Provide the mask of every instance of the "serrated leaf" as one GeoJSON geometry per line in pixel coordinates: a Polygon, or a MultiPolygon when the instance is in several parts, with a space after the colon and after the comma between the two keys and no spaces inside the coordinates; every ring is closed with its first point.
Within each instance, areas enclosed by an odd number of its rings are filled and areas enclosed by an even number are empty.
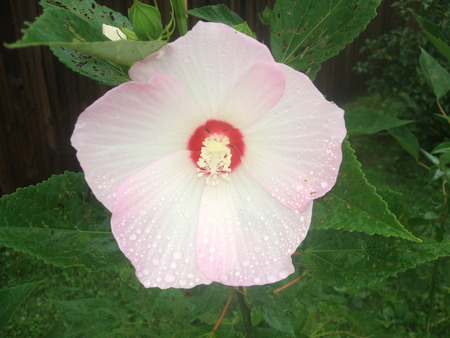
{"type": "Polygon", "coordinates": [[[435,60],[432,56],[428,54],[425,50],[421,49],[420,64],[423,73],[427,82],[433,91],[433,92],[438,99],[446,95],[450,89],[450,73],[435,60]]]}
{"type": "Polygon", "coordinates": [[[415,267],[416,265],[442,257],[450,255],[450,241],[417,243],[397,238],[391,238],[375,235],[370,236],[359,232],[348,232],[332,230],[312,231],[307,234],[306,248],[300,257],[303,261],[308,271],[319,281],[337,287],[359,287],[380,281],[386,278],[415,267]]]}
{"type": "Polygon", "coordinates": [[[94,57],[90,55],[66,48],[58,47],[50,47],[51,50],[58,59],[70,69],[107,86],[116,86],[131,80],[125,70],[106,61],[94,57]]]}
{"type": "Polygon", "coordinates": [[[271,327],[281,332],[293,335],[294,331],[292,324],[293,317],[287,310],[286,312],[287,304],[277,295],[273,294],[272,290],[268,291],[265,287],[252,287],[247,289],[248,298],[251,300],[253,307],[260,308],[265,322],[271,327]]]}
{"type": "Polygon", "coordinates": [[[416,18],[423,30],[425,34],[435,46],[447,59],[450,63],[450,46],[445,41],[444,35],[443,35],[438,26],[421,17],[416,14],[416,18]]]}
{"type": "Polygon", "coordinates": [[[41,0],[40,4],[44,9],[49,8],[63,9],[74,14],[96,28],[97,30],[101,31],[102,24],[105,24],[132,29],[132,25],[128,18],[120,13],[112,10],[111,8],[97,4],[94,0],[41,0]]]}
{"type": "Polygon", "coordinates": [[[374,234],[399,237],[409,240],[416,241],[421,241],[414,236],[399,223],[394,215],[389,211],[386,203],[376,192],[375,188],[368,183],[361,169],[361,165],[357,160],[351,147],[347,140],[343,142],[343,158],[338,179],[336,184],[330,192],[314,203],[312,226],[313,229],[340,229],[350,231],[362,232],[370,235],[374,234]]]}
{"type": "Polygon", "coordinates": [[[110,332],[117,327],[121,327],[127,318],[127,314],[124,308],[120,303],[116,302],[109,298],[95,298],[93,299],[83,299],[68,301],[59,301],[55,300],[52,302],[59,306],[66,318],[65,322],[64,337],[85,337],[89,336],[102,337],[108,337],[110,332]]]}
{"type": "Polygon", "coordinates": [[[21,305],[26,298],[28,298],[31,293],[34,289],[41,282],[33,282],[31,283],[26,283],[22,284],[12,287],[4,288],[0,290],[0,331],[5,328],[7,323],[21,305]]]}
{"type": "Polygon", "coordinates": [[[398,127],[389,129],[387,130],[391,135],[403,148],[405,150],[415,159],[418,160],[420,152],[420,147],[419,142],[416,136],[405,126],[398,127]]]}
{"type": "Polygon", "coordinates": [[[379,111],[362,107],[348,111],[346,111],[345,116],[346,125],[348,134],[352,135],[369,134],[373,134],[378,132],[384,130],[408,124],[414,122],[410,120],[402,120],[385,114],[379,111]]]}
{"type": "Polygon", "coordinates": [[[226,5],[222,4],[207,6],[189,10],[188,14],[193,16],[207,21],[223,23],[230,26],[235,26],[244,23],[244,20],[237,14],[230,9],[226,5]]]}
{"type": "Polygon", "coordinates": [[[35,256],[50,264],[64,267],[77,266],[83,266],[90,269],[101,269],[112,268],[127,262],[119,250],[111,232],[109,222],[110,214],[94,197],[84,180],[84,176],[80,173],[67,173],[53,176],[48,180],[34,186],[19,189],[15,193],[3,196],[0,200],[0,244],[35,256]]]}
{"type": "Polygon", "coordinates": [[[376,14],[376,9],[382,0],[323,0],[319,1],[311,0],[278,0],[275,4],[271,21],[271,43],[272,51],[276,60],[286,64],[298,70],[306,72],[310,78],[314,78],[324,61],[338,54],[344,47],[355,39],[365,28],[370,21],[376,14]]]}
{"type": "Polygon", "coordinates": [[[126,40],[116,41],[112,41],[106,38],[98,28],[91,25],[73,13],[61,8],[47,8],[41,16],[24,31],[24,35],[22,39],[7,46],[11,48],[16,48],[45,45],[50,46],[54,46],[72,49],[112,63],[118,65],[130,66],[137,61],[142,59],[154,52],[166,44],[164,41],[130,41],[126,40]]]}

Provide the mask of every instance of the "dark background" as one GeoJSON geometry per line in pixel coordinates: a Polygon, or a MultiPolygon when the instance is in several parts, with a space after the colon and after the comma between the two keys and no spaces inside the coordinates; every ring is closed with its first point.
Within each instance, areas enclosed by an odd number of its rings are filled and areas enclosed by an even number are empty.
{"type": "MultiPolygon", "coordinates": [[[[101,85],[70,70],[60,63],[47,47],[37,47],[14,50],[9,50],[2,46],[0,56],[0,195],[14,192],[17,188],[35,184],[65,170],[80,171],[79,166],[69,140],[78,115],[109,88],[101,85]]],[[[369,25],[365,32],[336,57],[332,58],[324,64],[315,82],[317,86],[328,99],[340,103],[344,103],[357,96],[365,93],[364,80],[351,70],[360,58],[359,51],[366,38],[374,38],[392,29],[398,24],[395,20],[395,14],[390,6],[393,0],[384,0],[378,9],[378,15],[369,25]]],[[[42,12],[37,0],[0,0],[1,25],[0,42],[13,42],[21,38],[25,21],[32,21],[42,12]]],[[[258,14],[267,5],[272,8],[275,0],[264,1],[248,0],[211,1],[189,0],[189,9],[211,4],[224,3],[246,20],[261,41],[268,43],[269,39],[268,27],[261,24],[258,19],[258,14]]],[[[134,0],[98,0],[97,2],[125,14],[134,0]]],[[[170,7],[167,0],[158,0],[159,6],[165,18],[169,17],[170,7]]]]}

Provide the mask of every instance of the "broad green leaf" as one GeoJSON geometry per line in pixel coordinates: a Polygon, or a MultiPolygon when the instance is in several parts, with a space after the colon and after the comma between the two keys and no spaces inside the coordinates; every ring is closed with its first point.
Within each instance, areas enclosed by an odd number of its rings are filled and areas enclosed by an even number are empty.
{"type": "Polygon", "coordinates": [[[314,202],[312,229],[338,229],[361,232],[371,235],[376,234],[386,236],[393,236],[415,241],[420,241],[401,225],[393,214],[389,211],[386,203],[376,192],[375,188],[367,182],[361,169],[361,165],[357,160],[352,149],[347,141],[344,141],[343,148],[343,158],[338,179],[333,189],[322,198],[314,202]]]}
{"type": "Polygon", "coordinates": [[[18,189],[15,193],[3,196],[0,200],[0,245],[9,247],[22,252],[28,253],[42,259],[48,263],[63,267],[82,266],[92,269],[102,269],[114,267],[126,263],[125,259],[119,250],[111,232],[109,222],[110,214],[94,197],[84,180],[84,176],[80,173],[67,173],[53,176],[48,180],[35,186],[18,189]]]}
{"type": "Polygon", "coordinates": [[[450,73],[435,60],[432,56],[428,54],[425,50],[421,49],[420,64],[421,68],[426,80],[430,86],[437,98],[445,96],[450,89],[450,73]]]}
{"type": "Polygon", "coordinates": [[[244,20],[237,14],[223,4],[216,5],[206,6],[194,9],[189,10],[188,14],[203,20],[215,22],[223,23],[230,26],[235,26],[244,23],[244,20]]]}
{"type": "Polygon", "coordinates": [[[70,69],[96,81],[102,84],[110,86],[116,86],[124,82],[131,81],[125,69],[123,69],[117,65],[113,65],[107,61],[101,60],[90,55],[76,51],[70,48],[54,47],[50,47],[51,50],[56,57],[70,69]]]}
{"type": "Polygon", "coordinates": [[[277,0],[274,7],[271,23],[271,46],[275,59],[296,69],[307,73],[309,77],[314,78],[324,61],[338,54],[344,47],[355,39],[365,28],[370,21],[376,14],[376,9],[382,0],[323,0],[319,1],[313,0],[277,0]]]}
{"type": "Polygon", "coordinates": [[[281,297],[273,294],[272,290],[268,291],[267,288],[255,286],[247,289],[247,297],[251,302],[253,308],[258,309],[262,312],[262,316],[265,322],[271,327],[281,332],[292,335],[294,334],[293,323],[293,315],[286,311],[287,304],[281,297]]]}
{"type": "Polygon", "coordinates": [[[347,130],[348,134],[352,135],[369,134],[373,134],[378,132],[384,130],[408,124],[414,122],[410,120],[402,120],[385,114],[379,111],[367,108],[362,107],[348,111],[346,111],[345,116],[347,130]]]}
{"type": "Polygon", "coordinates": [[[6,324],[20,306],[25,299],[29,297],[29,296],[33,290],[40,282],[34,282],[30,283],[26,283],[11,287],[4,288],[0,290],[0,331],[5,328],[6,324]]]}
{"type": "Polygon", "coordinates": [[[250,28],[247,23],[248,22],[243,22],[243,23],[238,25],[232,26],[234,29],[251,37],[255,39],[256,39],[256,35],[250,28]]]}
{"type": "Polygon", "coordinates": [[[130,41],[126,40],[116,41],[111,41],[104,36],[99,28],[89,24],[73,13],[61,8],[48,8],[44,12],[28,29],[24,30],[24,35],[22,39],[15,43],[8,45],[11,48],[15,48],[44,45],[68,48],[90,55],[96,58],[110,62],[117,65],[130,66],[137,61],[142,59],[154,52],[166,44],[164,41],[130,41]]]}
{"type": "Polygon", "coordinates": [[[45,9],[50,8],[63,9],[76,15],[90,25],[91,25],[97,30],[101,31],[102,24],[105,24],[132,29],[132,25],[128,18],[120,13],[112,10],[112,9],[98,4],[93,0],[41,0],[40,5],[45,9]]]}
{"type": "Polygon", "coordinates": [[[400,127],[392,128],[388,130],[391,135],[414,159],[418,160],[420,152],[420,148],[418,140],[414,134],[405,126],[400,127]]]}
{"type": "Polygon", "coordinates": [[[425,34],[435,46],[447,59],[450,63],[450,46],[445,41],[444,34],[440,30],[438,26],[417,15],[416,14],[416,18],[423,30],[425,34]]]}
{"type": "Polygon", "coordinates": [[[123,327],[124,323],[127,319],[127,314],[125,308],[116,300],[108,298],[96,298],[92,299],[83,299],[68,301],[60,301],[56,300],[52,301],[62,310],[66,319],[63,337],[100,337],[115,336],[108,334],[118,327],[123,327]]]}
{"type": "Polygon", "coordinates": [[[313,231],[308,232],[306,247],[301,256],[306,268],[318,281],[338,287],[347,286],[364,286],[398,274],[419,264],[450,255],[450,239],[442,242],[429,242],[417,243],[397,238],[391,238],[375,235],[370,236],[359,232],[348,232],[332,230],[313,231]]]}
{"type": "MultiPolygon", "coordinates": [[[[115,86],[125,82],[130,81],[125,69],[116,65],[114,66],[108,62],[74,50],[60,47],[49,47],[62,63],[72,70],[106,85],[115,86]]],[[[77,1],[79,0],[43,0],[39,3],[45,8],[63,8],[77,15],[89,24],[93,25],[97,30],[101,30],[102,24],[105,24],[132,29],[132,26],[128,18],[119,13],[114,11],[107,7],[98,5],[95,1],[91,0],[77,1]]]]}

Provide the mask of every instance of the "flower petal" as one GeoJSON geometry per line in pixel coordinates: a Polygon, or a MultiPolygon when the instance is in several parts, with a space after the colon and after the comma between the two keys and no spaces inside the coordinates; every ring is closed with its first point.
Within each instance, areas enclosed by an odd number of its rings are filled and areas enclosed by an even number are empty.
{"type": "Polygon", "coordinates": [[[273,62],[259,62],[254,64],[251,68],[243,72],[238,78],[235,84],[229,88],[221,105],[220,118],[229,122],[242,128],[247,126],[254,122],[276,105],[282,96],[285,90],[285,78],[277,63],[273,62]]]}
{"type": "Polygon", "coordinates": [[[136,275],[145,287],[157,287],[165,289],[170,287],[183,288],[190,288],[199,284],[208,284],[212,282],[199,273],[195,261],[195,251],[194,247],[199,206],[204,180],[199,179],[190,159],[188,151],[181,151],[169,155],[164,158],[153,163],[141,171],[126,179],[121,185],[117,193],[117,198],[111,220],[112,230],[120,248],[136,269],[136,275]]]}
{"type": "Polygon", "coordinates": [[[335,183],[342,158],[341,145],[346,133],[342,110],[333,103],[327,101],[311,82],[307,76],[284,65],[280,66],[286,78],[286,91],[279,103],[259,120],[249,127],[242,130],[244,135],[247,148],[247,156],[242,157],[242,164],[253,177],[266,188],[268,192],[287,207],[300,212],[309,207],[310,202],[314,199],[322,196],[332,188],[335,183]]]}
{"type": "Polygon", "coordinates": [[[306,208],[305,212],[299,214],[287,208],[273,198],[243,170],[238,170],[230,176],[230,181],[222,183],[216,186],[205,186],[201,200],[201,206],[197,231],[196,256],[198,269],[209,279],[228,285],[239,286],[261,285],[278,281],[285,278],[294,271],[291,256],[306,235],[311,220],[312,203],[306,208]]]}
{"type": "Polygon", "coordinates": [[[79,117],[71,140],[72,144],[77,150],[77,156],[82,166],[86,176],[86,180],[96,196],[108,209],[112,209],[116,191],[119,185],[126,177],[140,170],[155,160],[171,152],[184,149],[191,133],[195,130],[199,122],[205,120],[204,114],[186,90],[176,79],[161,73],[155,73],[148,83],[129,82],[121,85],[111,90],[85,110],[79,117]]]}
{"type": "Polygon", "coordinates": [[[191,90],[192,94],[196,99],[209,114],[209,119],[220,119],[221,105],[227,97],[227,93],[231,86],[235,85],[243,72],[249,69],[256,62],[275,62],[269,50],[265,45],[246,35],[238,32],[229,26],[218,23],[212,23],[198,22],[194,28],[185,35],[165,46],[145,59],[134,64],[129,71],[129,75],[133,80],[145,82],[156,72],[164,72],[170,74],[180,80],[185,86],[191,90]]]}

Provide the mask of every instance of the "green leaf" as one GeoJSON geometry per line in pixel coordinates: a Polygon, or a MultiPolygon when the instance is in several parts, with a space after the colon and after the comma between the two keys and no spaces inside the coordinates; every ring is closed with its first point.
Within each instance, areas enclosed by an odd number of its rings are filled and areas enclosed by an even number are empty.
{"type": "Polygon", "coordinates": [[[383,280],[385,278],[396,275],[419,264],[442,257],[450,255],[450,241],[417,243],[397,238],[391,238],[375,235],[369,236],[363,233],[328,230],[313,231],[308,232],[305,249],[301,256],[308,271],[319,281],[336,287],[349,286],[359,287],[383,280]]]}
{"type": "Polygon", "coordinates": [[[84,180],[84,176],[80,173],[67,173],[53,176],[48,180],[35,186],[18,189],[15,193],[3,196],[0,200],[0,245],[6,246],[22,252],[28,253],[42,259],[47,263],[62,267],[81,266],[91,269],[99,269],[112,268],[123,264],[127,261],[119,250],[111,232],[109,222],[110,214],[94,197],[84,180]]]}
{"type": "Polygon", "coordinates": [[[50,47],[51,50],[58,59],[70,69],[81,74],[82,75],[97,81],[102,84],[110,86],[116,86],[124,82],[131,81],[125,69],[123,69],[117,65],[115,66],[108,62],[94,57],[68,48],[56,47],[50,47]]]}
{"type": "Polygon", "coordinates": [[[370,21],[376,14],[376,9],[382,0],[323,0],[319,1],[311,0],[296,1],[288,0],[277,0],[274,7],[271,24],[271,43],[272,51],[276,60],[286,64],[300,71],[304,71],[313,79],[324,61],[338,54],[344,47],[355,39],[365,28],[370,21]]]}
{"type": "Polygon", "coordinates": [[[203,20],[215,22],[223,23],[230,26],[235,26],[243,23],[245,21],[241,17],[223,4],[216,5],[206,6],[194,9],[189,10],[188,14],[203,20]]]}
{"type": "Polygon", "coordinates": [[[348,134],[352,135],[369,134],[373,134],[378,132],[384,130],[408,124],[414,122],[410,120],[403,120],[387,115],[386,115],[379,111],[362,107],[348,111],[346,111],[345,116],[347,130],[348,134]]]}
{"type": "Polygon", "coordinates": [[[421,68],[426,80],[430,86],[437,98],[445,96],[450,89],[450,73],[437,62],[432,56],[428,54],[425,50],[421,49],[420,64],[421,68]]]}
{"type": "Polygon", "coordinates": [[[127,17],[105,6],[98,5],[94,0],[41,0],[40,5],[45,9],[50,8],[63,9],[78,16],[79,18],[83,20],[88,24],[92,26],[97,30],[101,32],[102,23],[118,27],[124,27],[132,30],[132,26],[127,17]]]}
{"type": "Polygon", "coordinates": [[[142,59],[154,52],[166,44],[164,41],[130,41],[126,40],[116,41],[111,41],[104,36],[98,28],[86,23],[86,21],[80,18],[76,14],[60,8],[48,8],[44,12],[29,28],[24,31],[24,35],[22,39],[15,43],[8,45],[8,47],[14,48],[45,45],[69,48],[118,65],[130,66],[137,61],[142,59]]]}
{"type": "Polygon", "coordinates": [[[421,149],[422,152],[428,159],[431,162],[435,165],[438,166],[439,164],[439,159],[435,156],[434,156],[423,149],[421,149]]]}
{"type": "Polygon", "coordinates": [[[416,14],[416,19],[424,31],[425,34],[435,46],[447,59],[450,63],[450,47],[445,41],[444,34],[440,30],[438,26],[417,15],[416,14]]]}
{"type": "Polygon", "coordinates": [[[31,283],[26,283],[22,284],[12,287],[4,288],[0,290],[0,331],[4,329],[7,323],[21,305],[24,300],[28,298],[31,293],[34,289],[41,282],[33,282],[31,283]]]}
{"type": "Polygon", "coordinates": [[[450,152],[450,142],[443,142],[441,143],[433,149],[431,153],[435,154],[442,153],[450,152]]]}
{"type": "Polygon", "coordinates": [[[99,337],[116,336],[114,334],[109,335],[115,328],[123,326],[127,318],[127,314],[125,308],[118,301],[107,298],[96,298],[92,299],[83,299],[68,301],[53,301],[62,311],[66,317],[63,337],[99,337]]]}
{"type": "Polygon", "coordinates": [[[347,141],[344,141],[343,148],[343,158],[338,179],[336,184],[330,192],[314,203],[312,226],[313,229],[338,229],[362,232],[371,235],[376,234],[386,236],[393,236],[415,241],[420,241],[401,225],[393,214],[389,211],[386,203],[376,192],[374,187],[368,183],[361,169],[361,165],[357,160],[352,149],[347,141]]]}
{"type": "Polygon", "coordinates": [[[271,327],[279,331],[290,335],[294,335],[293,322],[293,315],[286,311],[287,305],[282,298],[275,294],[274,295],[272,290],[268,290],[264,287],[256,286],[254,287],[247,288],[247,297],[251,302],[253,308],[261,310],[264,321],[271,327]]]}
{"type": "Polygon", "coordinates": [[[232,26],[232,28],[253,38],[256,39],[256,35],[250,28],[247,23],[248,22],[243,22],[243,23],[238,25],[232,26]]]}
{"type": "Polygon", "coordinates": [[[405,126],[400,127],[392,128],[388,130],[391,135],[414,159],[418,160],[420,152],[420,148],[418,140],[414,134],[405,126]]]}

